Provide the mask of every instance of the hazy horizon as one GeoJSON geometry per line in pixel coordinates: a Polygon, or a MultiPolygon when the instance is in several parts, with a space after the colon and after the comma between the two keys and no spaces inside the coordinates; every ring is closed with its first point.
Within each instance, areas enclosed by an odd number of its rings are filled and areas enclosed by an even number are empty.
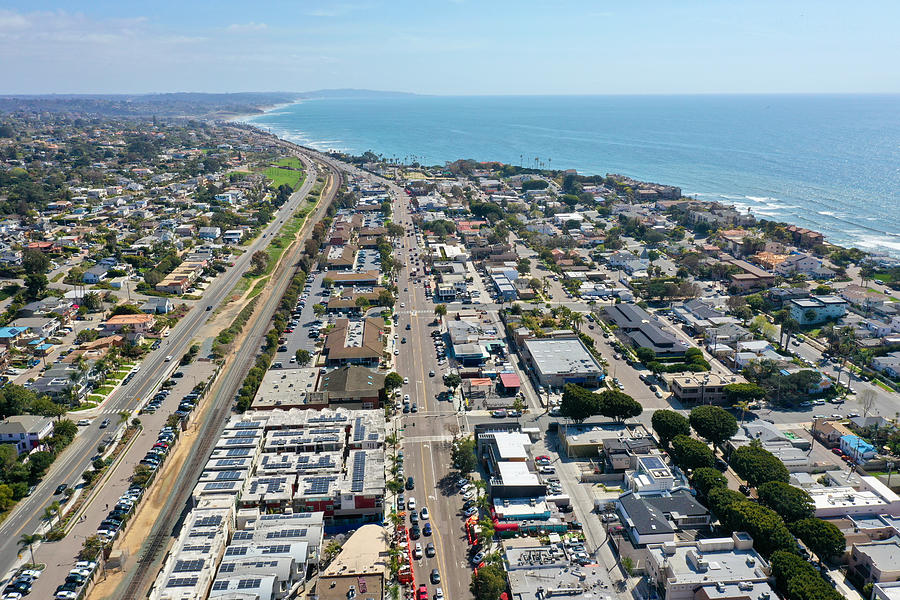
{"type": "Polygon", "coordinates": [[[425,4],[410,1],[338,3],[315,0],[298,5],[282,2],[174,2],[167,0],[139,7],[111,0],[98,0],[72,11],[68,2],[9,0],[0,11],[0,49],[6,60],[0,95],[172,93],[158,90],[196,90],[200,93],[247,92],[268,89],[325,89],[342,88],[402,90],[425,95],[697,95],[720,94],[900,94],[900,74],[893,63],[900,54],[900,38],[893,29],[900,20],[900,3],[881,0],[851,6],[834,0],[785,3],[769,0],[748,4],[690,0],[679,3],[656,0],[642,2],[566,0],[551,5],[537,1],[477,3],[466,0],[450,0],[425,4]]]}

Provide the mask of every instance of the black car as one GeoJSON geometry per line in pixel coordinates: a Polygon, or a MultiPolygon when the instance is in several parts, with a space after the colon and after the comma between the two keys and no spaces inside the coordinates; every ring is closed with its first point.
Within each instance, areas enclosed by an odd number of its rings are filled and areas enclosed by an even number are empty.
{"type": "Polygon", "coordinates": [[[410,537],[414,540],[418,540],[421,536],[421,531],[419,527],[415,526],[410,529],[410,537]]]}
{"type": "Polygon", "coordinates": [[[436,569],[432,569],[430,576],[431,583],[436,585],[441,583],[441,579],[439,571],[435,568],[436,569]]]}
{"type": "Polygon", "coordinates": [[[407,480],[405,486],[407,490],[414,490],[415,486],[414,479],[410,476],[407,480]]]}
{"type": "Polygon", "coordinates": [[[63,493],[68,487],[68,484],[63,483],[58,486],[57,487],[54,492],[55,495],[63,493]]]}

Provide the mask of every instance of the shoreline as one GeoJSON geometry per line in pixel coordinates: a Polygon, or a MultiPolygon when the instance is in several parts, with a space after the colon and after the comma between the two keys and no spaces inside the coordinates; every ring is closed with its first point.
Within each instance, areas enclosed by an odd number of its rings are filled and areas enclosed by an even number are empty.
{"type": "MultiPolygon", "coordinates": [[[[782,199],[772,196],[763,197],[735,192],[713,192],[696,190],[697,184],[683,184],[665,183],[693,190],[682,198],[708,203],[717,203],[733,206],[742,212],[750,214],[757,222],[762,220],[812,229],[823,233],[826,243],[836,247],[859,250],[865,253],[900,258],[900,233],[877,228],[865,223],[858,223],[846,220],[846,216],[831,210],[819,211],[813,206],[797,207],[790,198],[782,199]],[[790,213],[799,208],[804,216],[800,219],[793,219],[790,213]],[[822,227],[823,218],[840,222],[831,226],[822,227]],[[841,240],[836,242],[830,241],[836,234],[841,240]]],[[[227,121],[245,123],[286,142],[300,145],[322,153],[334,152],[355,155],[356,151],[319,146],[333,140],[314,140],[302,132],[302,141],[295,140],[293,135],[282,126],[279,132],[272,131],[267,125],[255,122],[255,118],[303,102],[299,99],[293,102],[265,107],[261,113],[250,115],[235,115],[227,121]]],[[[577,174],[588,176],[596,175],[604,176],[608,174],[586,170],[576,169],[577,174]]],[[[626,173],[624,174],[638,181],[650,182],[652,178],[626,173]]],[[[552,168],[540,168],[544,172],[564,172],[568,167],[552,168]]],[[[481,162],[497,162],[514,165],[510,162],[475,158],[481,162]]],[[[438,167],[442,165],[436,163],[430,166],[438,167]]],[[[370,151],[379,152],[374,146],[370,151]]],[[[447,161],[462,160],[458,157],[447,161]]]]}
{"type": "Polygon", "coordinates": [[[292,102],[279,103],[272,105],[265,105],[258,107],[261,112],[255,113],[243,113],[235,114],[222,120],[226,122],[237,122],[253,124],[249,119],[256,117],[262,116],[289,106],[300,103],[300,99],[292,102]]]}

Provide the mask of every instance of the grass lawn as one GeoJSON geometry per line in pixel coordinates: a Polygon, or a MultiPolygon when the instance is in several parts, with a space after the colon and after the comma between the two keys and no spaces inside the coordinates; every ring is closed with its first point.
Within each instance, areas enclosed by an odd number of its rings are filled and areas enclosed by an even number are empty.
{"type": "MultiPolygon", "coordinates": [[[[77,407],[71,409],[71,412],[75,412],[80,411],[89,410],[96,407],[98,405],[94,402],[89,401],[83,403],[77,407]]],[[[98,396],[89,396],[89,399],[94,398],[102,398],[98,396]]]]}
{"type": "Polygon", "coordinates": [[[114,387],[112,386],[102,386],[96,389],[96,391],[101,395],[105,397],[106,396],[113,391],[114,387]]]}
{"type": "Polygon", "coordinates": [[[94,405],[101,403],[105,398],[104,396],[100,395],[91,395],[87,396],[88,404],[93,403],[94,403],[94,405]]]}
{"type": "Polygon", "coordinates": [[[890,272],[880,272],[876,273],[872,276],[872,279],[878,279],[886,283],[894,281],[890,272]]]}
{"type": "Polygon", "coordinates": [[[283,184],[287,184],[293,189],[297,189],[303,176],[302,172],[291,169],[276,167],[269,167],[264,172],[265,176],[272,180],[272,185],[276,188],[283,184]]]}
{"type": "Polygon", "coordinates": [[[279,160],[275,163],[278,166],[285,167],[297,170],[302,170],[302,163],[298,158],[294,157],[286,157],[279,160]]]}
{"type": "Polygon", "coordinates": [[[873,384],[889,392],[893,392],[894,390],[889,386],[880,380],[876,378],[874,378],[871,380],[873,384]]]}

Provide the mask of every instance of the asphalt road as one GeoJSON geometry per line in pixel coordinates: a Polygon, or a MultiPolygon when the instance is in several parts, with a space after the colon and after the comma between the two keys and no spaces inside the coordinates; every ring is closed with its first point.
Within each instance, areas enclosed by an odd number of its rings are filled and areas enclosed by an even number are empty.
{"type": "MultiPolygon", "coordinates": [[[[397,343],[400,353],[396,358],[396,371],[410,381],[400,389],[402,394],[408,394],[418,407],[418,413],[402,415],[399,419],[405,456],[405,475],[414,477],[415,490],[406,492],[406,497],[416,497],[419,511],[424,505],[428,507],[433,534],[417,540],[424,547],[429,541],[435,545],[436,557],[420,559],[414,567],[417,588],[422,582],[428,586],[429,596],[433,596],[435,586],[429,580],[432,569],[438,569],[445,597],[457,599],[472,597],[469,588],[471,573],[468,563],[468,547],[461,514],[462,500],[453,483],[450,454],[452,436],[462,428],[460,418],[452,402],[437,400],[435,396],[445,389],[431,336],[434,305],[430,299],[425,297],[423,284],[410,281],[408,268],[404,268],[399,275],[398,322],[397,333],[408,340],[407,344],[397,343]],[[405,308],[400,308],[399,302],[406,304],[405,308]],[[435,376],[428,375],[433,369],[435,376]]],[[[409,223],[408,196],[392,185],[394,195],[394,223],[409,223]]],[[[419,251],[415,237],[404,236],[400,243],[404,258],[419,251]]]]}
{"type": "MultiPolygon", "coordinates": [[[[180,321],[159,349],[147,355],[131,383],[116,390],[106,401],[102,408],[105,414],[116,414],[121,411],[133,412],[178,365],[178,361],[165,362],[165,355],[180,357],[188,348],[197,332],[213,314],[205,308],[218,305],[235,285],[249,265],[252,253],[265,247],[286,218],[295,211],[314,185],[317,171],[306,158],[307,177],[303,185],[275,215],[274,219],[235,261],[235,266],[222,273],[209,285],[201,301],[180,321]]],[[[18,552],[17,541],[23,533],[31,533],[38,528],[45,507],[61,497],[53,495],[55,488],[63,483],[73,486],[81,482],[80,474],[89,467],[96,448],[103,436],[114,431],[113,427],[102,430],[98,427],[103,419],[95,419],[90,426],[82,428],[75,440],[57,459],[32,495],[21,500],[0,527],[0,573],[6,573],[16,561],[18,552]]],[[[113,425],[118,421],[118,417],[112,417],[113,425]]]]}

